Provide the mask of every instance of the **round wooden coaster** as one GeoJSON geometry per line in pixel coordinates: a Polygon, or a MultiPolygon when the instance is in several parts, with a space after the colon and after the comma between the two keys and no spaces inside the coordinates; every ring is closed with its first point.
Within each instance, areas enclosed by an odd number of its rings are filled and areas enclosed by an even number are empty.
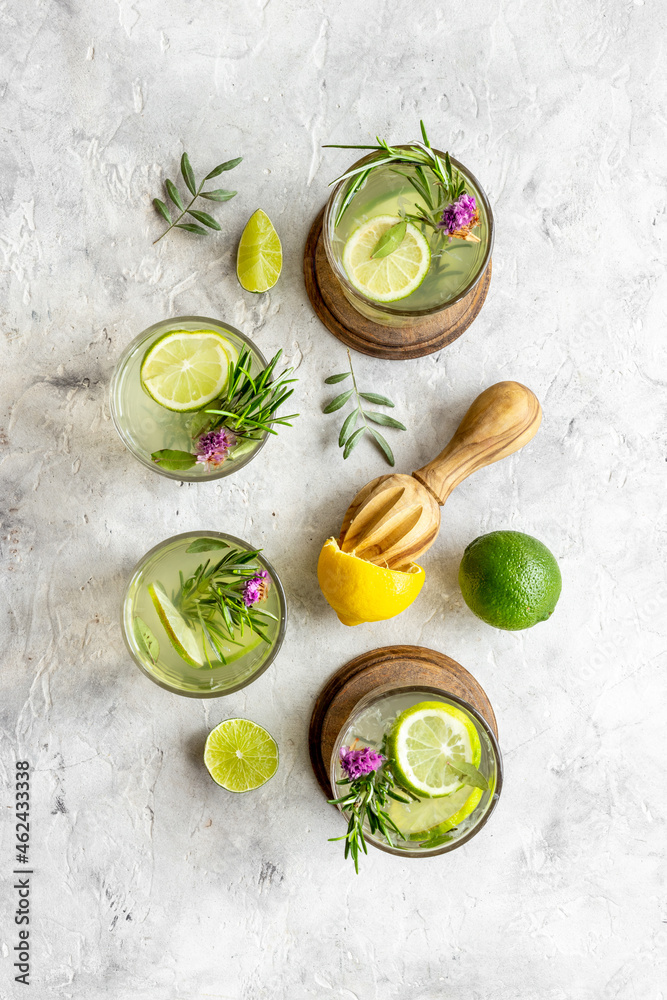
{"type": "Polygon", "coordinates": [[[322,209],[311,226],[304,250],[304,275],[307,294],[316,313],[327,329],[348,347],[374,357],[391,360],[400,360],[421,357],[440,350],[460,337],[476,318],[486,298],[491,280],[492,265],[490,261],[483,275],[468,295],[441,313],[416,319],[413,325],[404,327],[388,327],[373,322],[360,314],[348,301],[327,260],[322,238],[322,225],[324,209],[322,209]]]}
{"type": "Polygon", "coordinates": [[[333,798],[329,778],[329,768],[334,745],[342,727],[360,699],[376,688],[385,684],[408,685],[427,685],[452,694],[469,703],[482,715],[497,736],[497,725],[494,712],[486,694],[475,678],[456,661],[442,653],[420,646],[390,646],[372,650],[345,664],[328,680],[317,699],[312,713],[309,731],[309,750],[314,773],[327,798],[333,798]]]}

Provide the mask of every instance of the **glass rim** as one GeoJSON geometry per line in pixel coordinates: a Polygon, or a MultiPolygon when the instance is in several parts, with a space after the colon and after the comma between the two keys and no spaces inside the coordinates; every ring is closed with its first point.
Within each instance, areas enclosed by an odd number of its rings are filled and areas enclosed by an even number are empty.
{"type": "Polygon", "coordinates": [[[187,531],[171,536],[156,544],[141,557],[132,569],[122,595],[120,614],[121,631],[126,648],[135,664],[145,676],[162,689],[179,696],[200,699],[223,697],[241,690],[259,678],[269,667],[280,651],[286,634],[288,610],[286,595],[282,582],[271,562],[260,553],[261,562],[265,564],[278,595],[281,617],[275,641],[266,658],[248,678],[222,691],[198,692],[179,690],[152,674],[139,659],[130,644],[125,625],[125,608],[131,585],[136,576],[156,553],[169,544],[187,538],[210,537],[223,539],[247,550],[254,547],[244,540],[230,534],[213,530],[204,529],[197,531],[187,531]]]}
{"type": "MultiPolygon", "coordinates": [[[[452,693],[441,688],[426,684],[389,684],[377,687],[360,698],[342,725],[334,744],[329,770],[331,788],[335,795],[335,773],[338,751],[342,742],[342,735],[357,712],[359,705],[363,702],[370,704],[387,694],[406,692],[423,692],[443,696],[463,709],[475,719],[489,739],[496,765],[496,782],[494,790],[485,813],[470,831],[455,842],[442,845],[431,849],[402,849],[378,842],[371,834],[363,833],[368,844],[386,853],[405,858],[432,858],[452,851],[469,842],[486,824],[497,806],[503,786],[504,776],[504,767],[502,755],[495,732],[481,713],[470,703],[452,693]]],[[[337,805],[336,810],[343,813],[337,805]]]]}
{"type": "Polygon", "coordinates": [[[215,481],[234,474],[242,469],[254,459],[266,444],[269,434],[265,432],[254,449],[237,463],[229,466],[224,462],[219,470],[194,476],[188,474],[188,470],[168,470],[147,459],[137,451],[132,442],[125,433],[117,412],[115,399],[118,381],[130,356],[139,345],[160,329],[175,328],[180,324],[195,323],[221,328],[231,333],[245,343],[263,367],[267,367],[267,361],[255,342],[229,323],[209,317],[184,315],[159,321],[153,324],[134,337],[122,352],[115,365],[109,384],[109,403],[112,420],[120,440],[133,457],[145,467],[166,478],[178,481],[195,483],[215,481]]]}
{"type": "MultiPolygon", "coordinates": [[[[486,192],[474,174],[457,159],[450,156],[451,164],[463,173],[474,185],[480,196],[487,218],[488,232],[487,247],[481,263],[475,275],[459,293],[445,303],[427,309],[414,309],[402,308],[395,303],[378,302],[365,296],[353,285],[336,259],[331,240],[331,216],[350,178],[339,181],[334,188],[325,206],[322,227],[322,234],[327,260],[338,281],[355,297],[370,307],[383,310],[393,315],[405,317],[427,317],[448,309],[470,293],[486,272],[493,250],[495,234],[495,224],[493,212],[486,192]]],[[[379,151],[372,151],[349,166],[345,172],[368,163],[382,155],[379,151]]],[[[415,149],[415,143],[399,144],[393,148],[404,149],[415,149]]],[[[445,153],[435,147],[434,152],[444,159],[445,153]]]]}

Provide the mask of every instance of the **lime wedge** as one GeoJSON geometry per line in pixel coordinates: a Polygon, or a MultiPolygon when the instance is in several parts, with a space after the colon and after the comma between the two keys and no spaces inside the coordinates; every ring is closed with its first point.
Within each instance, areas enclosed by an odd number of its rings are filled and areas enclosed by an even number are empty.
{"type": "Polygon", "coordinates": [[[414,841],[422,841],[441,836],[458,826],[476,808],[483,794],[483,789],[464,786],[458,790],[444,797],[438,798],[422,799],[405,804],[392,800],[388,811],[391,818],[396,824],[405,838],[414,841]]]}
{"type": "Polygon", "coordinates": [[[269,218],[262,210],[257,210],[250,218],[244,230],[238,247],[237,262],[237,277],[243,288],[254,293],[264,292],[275,285],[280,275],[282,267],[282,251],[280,239],[269,218]]]}
{"type": "Polygon", "coordinates": [[[278,748],[274,740],[265,729],[253,722],[242,719],[228,719],[219,724],[208,736],[205,748],[204,761],[214,781],[228,790],[235,792],[244,792],[260,787],[274,775],[278,766],[278,748]]]}
{"type": "Polygon", "coordinates": [[[171,601],[160,583],[156,582],[148,585],[147,589],[159,618],[167,634],[172,645],[182,659],[194,667],[202,667],[202,655],[195,634],[190,628],[171,601]]]}
{"type": "Polygon", "coordinates": [[[429,798],[437,798],[447,796],[461,788],[466,783],[445,766],[450,762],[466,762],[478,767],[481,757],[481,744],[474,724],[462,711],[451,705],[441,702],[420,702],[406,710],[396,719],[388,740],[388,755],[393,759],[398,782],[418,796],[429,798]]]}
{"type": "Polygon", "coordinates": [[[350,236],[343,250],[343,266],[353,286],[369,299],[379,302],[391,302],[401,300],[414,292],[422,283],[430,267],[431,256],[428,242],[419,230],[411,223],[407,224],[405,235],[399,247],[387,256],[373,259],[371,255],[381,237],[393,226],[401,221],[400,217],[384,215],[372,218],[362,225],[350,236]]]}
{"type": "Polygon", "coordinates": [[[144,356],[141,367],[140,375],[142,386],[158,404],[170,410],[184,412],[200,409],[220,395],[226,383],[230,365],[237,360],[238,353],[232,344],[220,334],[209,330],[186,331],[176,330],[169,332],[153,343],[144,356]]]}

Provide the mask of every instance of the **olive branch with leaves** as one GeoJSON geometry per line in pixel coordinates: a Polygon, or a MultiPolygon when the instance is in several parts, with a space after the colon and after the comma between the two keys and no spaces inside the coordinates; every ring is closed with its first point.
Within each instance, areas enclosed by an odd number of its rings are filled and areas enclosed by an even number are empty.
{"type": "Polygon", "coordinates": [[[154,244],[158,242],[174,228],[178,228],[200,235],[206,235],[206,226],[210,229],[220,231],[222,226],[209,214],[192,208],[197,198],[201,197],[209,201],[224,202],[234,197],[237,192],[224,189],[202,190],[206,182],[237,166],[244,159],[240,157],[229,160],[217,166],[207,174],[198,186],[188,155],[185,151],[181,158],[180,168],[183,180],[192,197],[186,205],[176,185],[169,178],[164,181],[169,199],[181,213],[173,220],[169,206],[159,198],[153,198],[153,206],[168,224],[168,228],[155,240],[154,244]],[[179,221],[188,215],[195,219],[195,223],[179,221]]]}

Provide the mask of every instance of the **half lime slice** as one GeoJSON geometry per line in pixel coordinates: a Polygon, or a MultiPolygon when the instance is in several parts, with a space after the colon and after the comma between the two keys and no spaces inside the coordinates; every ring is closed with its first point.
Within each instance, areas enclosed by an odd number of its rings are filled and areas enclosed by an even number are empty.
{"type": "Polygon", "coordinates": [[[420,702],[406,710],[395,721],[388,740],[388,754],[393,760],[398,782],[418,796],[428,798],[437,798],[449,795],[461,788],[465,783],[447,764],[461,762],[470,763],[477,767],[481,759],[481,744],[474,724],[460,709],[443,702],[420,702]]]}
{"type": "MultiPolygon", "coordinates": [[[[235,642],[219,639],[218,644],[223,655],[225,664],[229,664],[242,658],[262,644],[264,640],[254,632],[246,627],[244,636],[235,642]]],[[[208,654],[213,666],[220,666],[222,662],[220,659],[218,651],[213,651],[209,645],[207,649],[208,654]]]]}
{"type": "Polygon", "coordinates": [[[144,356],[140,373],[141,383],[146,392],[160,405],[172,411],[186,412],[199,410],[220,395],[226,384],[230,365],[238,359],[238,352],[232,344],[220,334],[210,330],[175,330],[169,332],[153,343],[144,356]]]}
{"type": "Polygon", "coordinates": [[[192,666],[197,667],[202,667],[202,655],[194,632],[187,624],[174,605],[159,582],[148,584],[148,592],[160,620],[172,645],[180,657],[192,666]]]}
{"type": "Polygon", "coordinates": [[[219,724],[208,736],[205,748],[204,761],[209,772],[216,783],[233,792],[244,792],[260,787],[274,775],[277,769],[279,757],[277,744],[266,730],[254,722],[243,719],[228,719],[219,724]]]}
{"type": "Polygon", "coordinates": [[[371,256],[379,240],[393,226],[402,221],[398,216],[383,215],[371,218],[351,235],[344,247],[342,261],[346,272],[353,286],[369,299],[378,302],[391,302],[400,300],[412,294],[422,283],[430,267],[431,255],[428,242],[422,234],[412,223],[408,223],[403,240],[396,250],[383,258],[375,258],[371,256]]]}
{"type": "Polygon", "coordinates": [[[243,288],[250,292],[259,293],[266,291],[276,284],[282,269],[282,249],[280,239],[269,218],[262,210],[257,210],[250,218],[242,234],[237,253],[237,277],[243,288]]]}
{"type": "Polygon", "coordinates": [[[392,800],[389,810],[389,816],[394,821],[405,838],[414,841],[422,841],[441,836],[458,826],[477,806],[483,795],[482,789],[465,786],[442,798],[422,799],[405,804],[392,800]]]}

